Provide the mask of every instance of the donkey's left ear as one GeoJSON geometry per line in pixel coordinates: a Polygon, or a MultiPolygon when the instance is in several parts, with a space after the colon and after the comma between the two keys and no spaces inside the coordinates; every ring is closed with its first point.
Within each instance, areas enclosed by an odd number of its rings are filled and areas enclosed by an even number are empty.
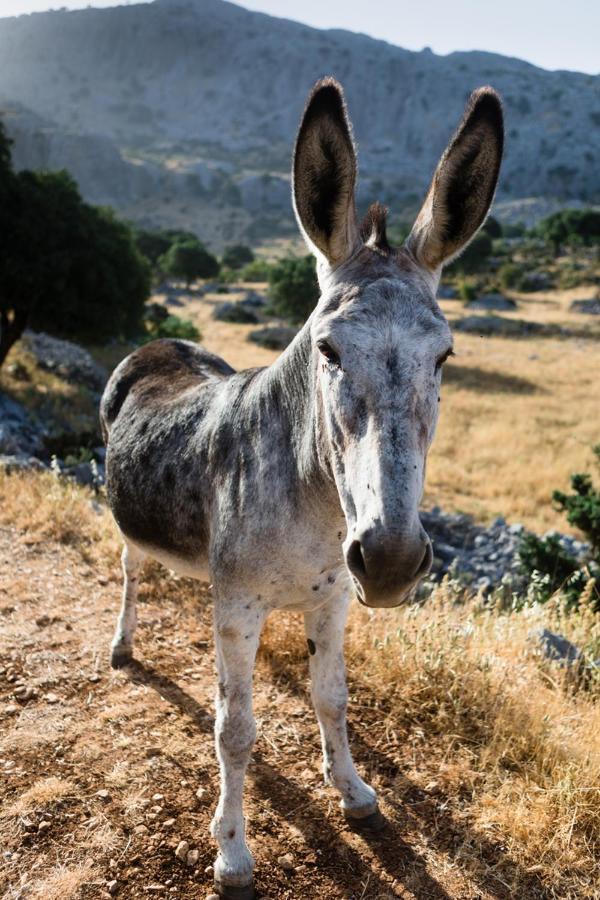
{"type": "Polygon", "coordinates": [[[341,265],[352,253],[360,240],[355,206],[356,156],[341,86],[331,77],[318,81],[308,99],[296,141],[293,164],[293,196],[295,212],[302,231],[313,252],[322,255],[333,266],[341,265]]]}
{"type": "Polygon", "coordinates": [[[469,99],[460,125],[441,158],[432,180],[427,196],[407,241],[408,248],[424,267],[434,270],[458,255],[466,246],[484,221],[493,200],[499,173],[503,149],[504,135],[502,105],[498,94],[491,87],[483,87],[473,92],[469,99]]]}

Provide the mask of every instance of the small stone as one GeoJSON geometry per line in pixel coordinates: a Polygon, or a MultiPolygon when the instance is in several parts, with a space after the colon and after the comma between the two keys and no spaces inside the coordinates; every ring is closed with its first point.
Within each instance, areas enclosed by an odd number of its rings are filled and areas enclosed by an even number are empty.
{"type": "Polygon", "coordinates": [[[149,829],[144,825],[142,824],[138,824],[140,825],[135,826],[134,831],[135,834],[140,835],[145,835],[149,833],[149,829]]]}
{"type": "Polygon", "coordinates": [[[19,710],[19,707],[13,704],[10,704],[5,707],[4,712],[8,715],[12,715],[16,714],[19,710]]]}
{"type": "Polygon", "coordinates": [[[55,704],[59,702],[59,698],[56,694],[52,693],[47,693],[49,694],[44,695],[44,698],[48,704],[55,704]]]}
{"type": "Polygon", "coordinates": [[[88,677],[88,681],[92,683],[96,683],[100,681],[101,681],[101,676],[96,673],[89,676],[88,677]]]}
{"type": "Polygon", "coordinates": [[[174,826],[175,822],[175,818],[168,818],[162,825],[166,828],[171,828],[174,826]]]}
{"type": "Polygon", "coordinates": [[[286,872],[291,872],[295,871],[295,865],[291,854],[285,854],[277,858],[278,865],[286,872]]]}
{"type": "Polygon", "coordinates": [[[214,874],[214,869],[213,865],[207,865],[204,870],[205,874],[210,876],[214,874]]]}
{"type": "Polygon", "coordinates": [[[164,800],[164,795],[160,793],[157,793],[153,795],[152,800],[156,802],[159,802],[164,800]]]}
{"type": "Polygon", "coordinates": [[[33,689],[24,685],[16,687],[14,692],[16,699],[20,702],[24,702],[33,698],[34,697],[34,693],[33,689]]]}
{"type": "Polygon", "coordinates": [[[51,822],[50,822],[46,820],[43,820],[39,823],[38,828],[38,833],[44,833],[48,831],[51,827],[51,822]]]}
{"type": "Polygon", "coordinates": [[[21,821],[24,829],[29,832],[32,832],[36,830],[36,825],[29,817],[25,816],[21,821]]]}
{"type": "Polygon", "coordinates": [[[187,855],[189,851],[189,845],[187,841],[180,841],[175,851],[175,856],[184,863],[187,859],[187,855]]]}
{"type": "Polygon", "coordinates": [[[201,787],[200,786],[197,790],[195,795],[198,801],[203,802],[206,798],[207,792],[205,788],[201,787]]]}
{"type": "Polygon", "coordinates": [[[220,900],[219,896],[216,894],[212,893],[208,895],[207,894],[206,900],[220,900]]]}
{"type": "Polygon", "coordinates": [[[103,575],[99,575],[97,578],[98,583],[101,585],[106,585],[110,582],[108,577],[103,575]]]}
{"type": "Polygon", "coordinates": [[[119,885],[117,880],[114,879],[107,882],[107,889],[110,895],[114,895],[117,893],[119,885]]]}
{"type": "Polygon", "coordinates": [[[102,789],[97,792],[96,796],[103,800],[110,800],[111,796],[108,790],[106,789],[102,789]]]}
{"type": "Polygon", "coordinates": [[[199,850],[195,849],[191,849],[187,854],[186,861],[187,867],[193,867],[197,865],[199,857],[199,850]]]}

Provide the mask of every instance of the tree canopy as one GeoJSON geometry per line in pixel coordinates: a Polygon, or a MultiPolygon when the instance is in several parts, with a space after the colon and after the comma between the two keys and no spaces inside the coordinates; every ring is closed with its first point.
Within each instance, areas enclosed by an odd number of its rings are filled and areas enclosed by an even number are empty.
{"type": "Polygon", "coordinates": [[[142,316],[150,285],[148,266],[136,247],[130,227],[115,219],[110,210],[89,205],[82,200],[76,184],[66,172],[13,172],[10,162],[10,144],[0,122],[0,231],[3,236],[3,250],[0,260],[0,364],[28,324],[61,336],[100,341],[116,336],[132,337],[141,329],[142,316]]]}
{"type": "Polygon", "coordinates": [[[218,260],[195,238],[191,238],[181,241],[177,241],[171,245],[165,254],[160,257],[158,263],[161,270],[172,277],[183,279],[188,287],[195,278],[209,278],[217,276],[220,270],[218,260]]]}
{"type": "Polygon", "coordinates": [[[282,260],[272,267],[269,273],[269,277],[271,305],[277,314],[296,323],[304,322],[308,317],[317,303],[320,293],[315,270],[315,264],[313,256],[309,255],[301,258],[290,258],[282,260]]]}

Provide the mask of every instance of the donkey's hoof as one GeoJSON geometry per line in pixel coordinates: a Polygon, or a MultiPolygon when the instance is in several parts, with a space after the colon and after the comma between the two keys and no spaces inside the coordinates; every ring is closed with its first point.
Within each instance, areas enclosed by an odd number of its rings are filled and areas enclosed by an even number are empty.
{"type": "Polygon", "coordinates": [[[121,669],[131,664],[133,660],[133,655],[131,649],[122,647],[116,647],[111,650],[110,662],[112,669],[121,669]]]}
{"type": "Polygon", "coordinates": [[[222,900],[255,900],[256,896],[253,881],[246,885],[227,885],[215,879],[214,885],[215,891],[222,900]]]}
{"type": "Polygon", "coordinates": [[[365,816],[359,817],[346,813],[345,816],[347,823],[351,828],[358,831],[379,832],[383,830],[387,824],[387,820],[378,807],[376,809],[365,816]]]}

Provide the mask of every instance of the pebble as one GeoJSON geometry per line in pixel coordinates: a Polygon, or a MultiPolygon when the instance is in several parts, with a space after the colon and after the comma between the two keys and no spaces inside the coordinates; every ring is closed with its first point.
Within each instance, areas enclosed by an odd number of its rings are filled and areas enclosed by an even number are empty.
{"type": "Polygon", "coordinates": [[[201,787],[200,786],[197,790],[195,795],[197,799],[201,802],[203,802],[206,798],[207,792],[205,788],[201,787]]]}
{"type": "Polygon", "coordinates": [[[149,833],[149,829],[144,825],[142,824],[138,824],[140,825],[135,826],[134,831],[135,834],[140,835],[144,835],[149,833]]]}
{"type": "Polygon", "coordinates": [[[205,875],[213,875],[214,873],[214,869],[213,865],[207,865],[204,870],[205,875]]]}
{"type": "Polygon", "coordinates": [[[295,865],[291,854],[285,854],[277,858],[278,865],[286,872],[291,872],[295,871],[295,865]]]}
{"type": "Polygon", "coordinates": [[[163,826],[163,827],[168,828],[172,828],[175,824],[176,821],[175,818],[169,818],[164,821],[163,826]]]}
{"type": "Polygon", "coordinates": [[[110,800],[111,796],[108,790],[106,789],[102,789],[98,791],[97,792],[96,796],[104,800],[110,800]]]}
{"type": "Polygon", "coordinates": [[[187,860],[187,856],[189,851],[189,845],[187,841],[180,841],[180,842],[175,850],[175,856],[180,860],[184,862],[187,860]]]}
{"type": "Polygon", "coordinates": [[[196,866],[198,862],[199,856],[199,850],[195,849],[191,849],[187,854],[186,861],[187,866],[192,867],[196,866]]]}
{"type": "Polygon", "coordinates": [[[113,879],[113,880],[107,882],[107,889],[109,893],[109,894],[114,895],[117,893],[119,885],[117,880],[113,879]]]}
{"type": "Polygon", "coordinates": [[[157,803],[164,800],[164,795],[160,793],[155,793],[151,799],[157,803]]]}
{"type": "Polygon", "coordinates": [[[50,822],[46,820],[43,820],[39,823],[38,828],[38,833],[44,833],[50,829],[51,827],[51,822],[50,822]]]}
{"type": "Polygon", "coordinates": [[[59,698],[56,694],[52,693],[47,693],[49,694],[44,695],[44,699],[45,699],[47,703],[52,704],[58,703],[59,702],[59,698]]]}

